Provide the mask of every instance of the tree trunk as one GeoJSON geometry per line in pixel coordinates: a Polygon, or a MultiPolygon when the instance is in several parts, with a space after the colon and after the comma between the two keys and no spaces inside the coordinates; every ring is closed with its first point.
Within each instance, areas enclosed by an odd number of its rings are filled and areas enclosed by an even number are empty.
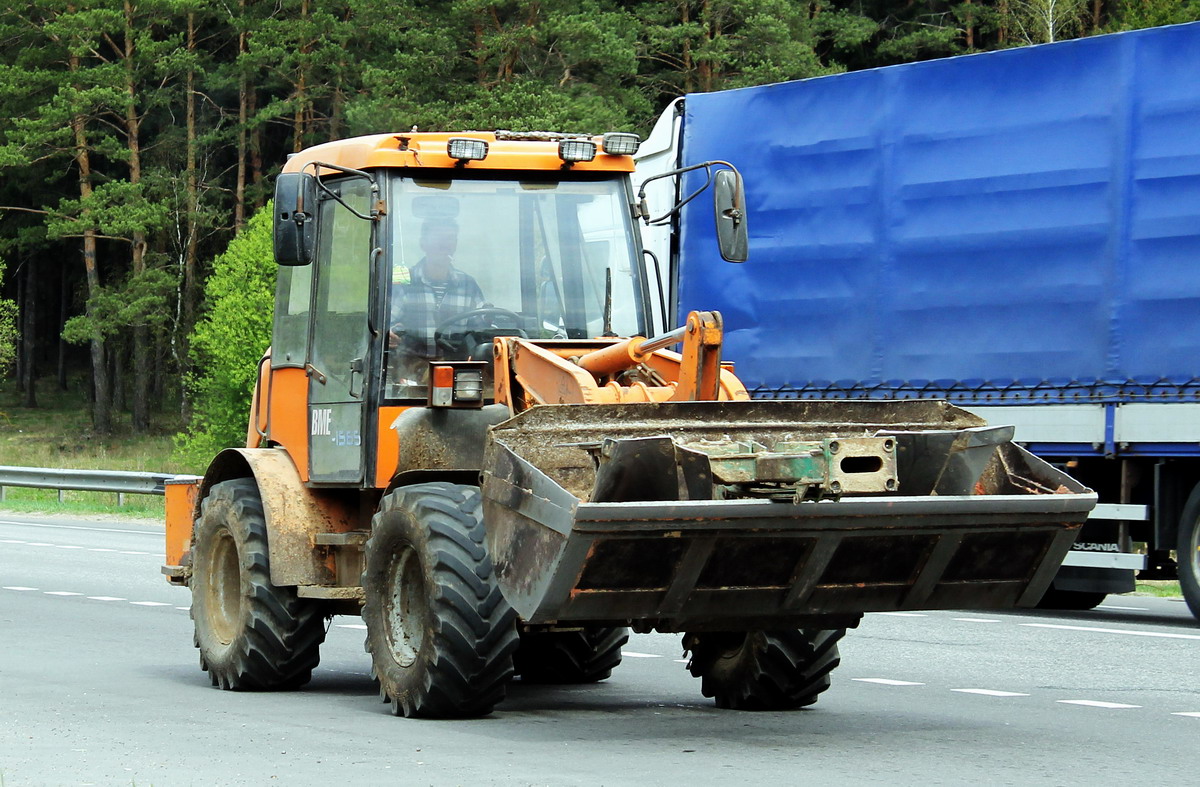
{"type": "MultiPolygon", "coordinates": [[[[263,178],[262,135],[261,128],[256,125],[251,133],[249,149],[250,153],[251,179],[256,191],[255,197],[252,204],[256,207],[264,205],[261,186],[263,178]]],[[[248,98],[248,109],[249,117],[253,118],[257,109],[257,98],[256,89],[251,85],[248,98]]]]}
{"type": "MultiPolygon", "coordinates": [[[[714,66],[710,54],[698,63],[700,90],[703,92],[712,92],[714,83],[714,66]]],[[[701,7],[701,18],[704,30],[705,43],[711,43],[714,37],[712,14],[710,0],[703,0],[701,7]]],[[[710,52],[712,48],[706,47],[710,52]]]]}
{"type": "Polygon", "coordinates": [[[485,85],[487,81],[486,63],[486,59],[483,53],[484,28],[482,23],[477,18],[474,24],[475,58],[476,74],[476,80],[478,85],[485,85]]]}
{"type": "MultiPolygon", "coordinates": [[[[299,153],[303,148],[306,129],[307,75],[308,68],[305,56],[310,50],[309,42],[305,41],[300,46],[301,59],[294,97],[294,124],[293,153],[299,153]]],[[[309,13],[309,0],[302,0],[301,5],[300,16],[302,23],[307,21],[309,13]]]]}
{"type": "Polygon", "coordinates": [[[113,411],[118,413],[126,409],[126,396],[125,359],[128,353],[124,342],[118,341],[113,344],[110,354],[111,370],[111,406],[113,411]]]}
{"type": "Polygon", "coordinates": [[[37,408],[36,391],[36,366],[35,357],[36,319],[38,295],[37,277],[35,273],[35,265],[27,259],[24,264],[25,272],[24,301],[21,334],[21,353],[23,360],[21,368],[22,406],[29,408],[37,408]]]}
{"type": "MultiPolygon", "coordinates": [[[[176,332],[180,346],[178,357],[180,365],[181,379],[186,377],[190,369],[189,338],[195,320],[198,291],[196,270],[198,262],[199,206],[198,152],[196,118],[195,68],[189,67],[186,78],[185,122],[186,126],[186,240],[183,263],[181,323],[176,332]]],[[[189,54],[196,51],[196,39],[195,13],[189,12],[187,19],[187,47],[189,54]]],[[[243,187],[244,161],[240,155],[243,147],[244,129],[239,129],[239,187],[243,187]]],[[[190,410],[189,400],[185,388],[181,393],[180,407],[182,415],[186,418],[190,410]]],[[[243,195],[239,195],[238,212],[243,208],[240,203],[243,195]]]]}
{"type": "MultiPolygon", "coordinates": [[[[693,60],[691,50],[691,41],[685,37],[682,46],[682,61],[684,76],[684,93],[688,93],[693,92],[694,87],[693,74],[693,60]]],[[[687,25],[690,21],[690,8],[688,0],[684,0],[681,4],[681,25],[687,25]]]]}
{"type": "Polygon", "coordinates": [[[1092,9],[1092,30],[1093,34],[1098,33],[1101,27],[1101,21],[1103,5],[1103,0],[1093,0],[1092,9]]]}
{"type": "MultiPolygon", "coordinates": [[[[968,50],[974,49],[975,43],[975,30],[972,9],[970,9],[965,19],[965,29],[966,46],[968,50]]],[[[965,0],[965,5],[969,7],[973,5],[973,0],[965,0]]]]}
{"type": "Polygon", "coordinates": [[[15,377],[18,391],[22,390],[22,382],[24,378],[24,360],[23,345],[21,341],[21,334],[27,285],[26,279],[22,274],[22,268],[18,267],[15,272],[15,279],[17,291],[15,304],[17,311],[14,327],[18,333],[14,340],[12,372],[15,377]]]}
{"type": "MultiPolygon", "coordinates": [[[[104,436],[112,431],[112,415],[110,407],[110,390],[104,339],[97,330],[90,341],[94,394],[92,419],[94,431],[104,436]]],[[[95,228],[89,225],[91,218],[85,207],[81,212],[80,220],[83,225],[82,253],[88,291],[87,316],[93,317],[93,299],[100,291],[100,282],[97,264],[97,233],[95,228]]],[[[91,164],[84,115],[76,113],[70,119],[74,142],[74,159],[79,172],[79,186],[81,199],[85,205],[93,193],[91,164]]],[[[72,54],[69,58],[69,70],[73,73],[79,72],[79,55],[72,54]]]]}
{"type": "MultiPolygon", "coordinates": [[[[245,213],[248,146],[248,132],[247,125],[249,118],[250,92],[252,89],[245,71],[244,63],[238,62],[238,118],[237,163],[235,188],[234,227],[235,234],[241,231],[246,221],[245,213]]],[[[237,60],[241,61],[247,53],[247,36],[243,29],[238,36],[237,60]]],[[[238,0],[239,19],[244,26],[246,0],[238,0]]],[[[189,27],[189,37],[194,32],[189,27]]]]}
{"type": "MultiPolygon", "coordinates": [[[[129,177],[131,185],[138,186],[141,180],[140,121],[137,110],[137,80],[135,70],[134,9],[130,0],[123,2],[125,29],[123,60],[125,69],[126,105],[124,119],[129,157],[129,177]]],[[[133,342],[132,364],[133,368],[132,417],[132,428],[135,434],[143,434],[149,431],[150,384],[149,331],[145,324],[135,325],[132,332],[133,342]]],[[[147,246],[146,232],[139,229],[132,232],[131,267],[134,279],[145,274],[145,257],[147,246]]]]}
{"type": "Polygon", "coordinates": [[[67,383],[66,360],[67,344],[62,338],[61,333],[67,319],[69,302],[67,288],[68,280],[66,263],[60,263],[59,311],[57,351],[57,363],[56,367],[58,387],[60,391],[67,391],[67,383]]]}

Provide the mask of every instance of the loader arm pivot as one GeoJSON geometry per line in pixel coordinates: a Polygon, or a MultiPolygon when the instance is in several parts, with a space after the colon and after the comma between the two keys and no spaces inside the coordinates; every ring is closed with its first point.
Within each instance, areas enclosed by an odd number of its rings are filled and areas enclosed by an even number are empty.
{"type": "Polygon", "coordinates": [[[691,312],[684,326],[662,336],[649,339],[639,336],[618,340],[605,339],[536,341],[515,337],[496,338],[496,402],[508,405],[514,414],[543,404],[609,404],[677,401],[724,401],[749,400],[747,390],[729,369],[721,366],[722,322],[718,312],[691,312]],[[682,341],[682,354],[664,349],[682,341]]]}

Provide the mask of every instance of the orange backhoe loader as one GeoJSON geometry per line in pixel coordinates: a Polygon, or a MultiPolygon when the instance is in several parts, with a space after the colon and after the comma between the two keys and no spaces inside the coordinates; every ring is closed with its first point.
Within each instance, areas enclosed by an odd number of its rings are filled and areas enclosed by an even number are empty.
{"type": "MultiPolygon", "coordinates": [[[[828,687],[840,637],[868,611],[1029,606],[1038,601],[1096,498],[1091,492],[1011,442],[1012,433],[941,401],[753,401],[723,358],[721,315],[695,311],[678,330],[657,331],[636,219],[649,219],[630,184],[636,135],[413,133],[356,138],[318,146],[291,157],[276,184],[274,242],[279,274],[271,349],[261,361],[245,447],[221,451],[201,479],[168,487],[166,576],[191,588],[196,647],[214,685],[239,690],[295,689],[310,680],[331,614],[361,614],[379,692],[396,714],[441,717],[487,714],[503,697],[508,681],[581,682],[602,680],[619,662],[628,630],[680,632],[703,693],[729,709],[773,709],[806,706],[828,687]]],[[[724,162],[708,162],[720,254],[733,262],[747,259],[747,221],[740,175],[724,162]]]]}

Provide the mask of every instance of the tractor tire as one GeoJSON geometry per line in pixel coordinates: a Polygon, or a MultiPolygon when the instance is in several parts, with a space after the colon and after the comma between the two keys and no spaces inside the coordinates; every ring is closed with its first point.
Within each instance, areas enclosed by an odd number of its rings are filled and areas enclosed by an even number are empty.
{"type": "Polygon", "coordinates": [[[297,597],[295,589],[271,584],[265,519],[256,481],[245,477],[214,484],[202,504],[195,529],[190,587],[192,592],[191,614],[195,630],[194,642],[200,653],[200,667],[208,672],[213,685],[228,690],[276,690],[297,688],[308,682],[320,659],[319,650],[326,633],[325,616],[317,603],[297,597]]]}
{"type": "Polygon", "coordinates": [[[520,646],[514,657],[515,672],[524,682],[548,684],[573,684],[594,683],[608,678],[621,661],[621,648],[629,639],[629,629],[625,627],[590,627],[577,631],[522,632],[520,636],[520,646]]]}
{"type": "Polygon", "coordinates": [[[1183,596],[1193,616],[1200,620],[1200,484],[1191,494],[1184,508],[1178,528],[1177,556],[1178,576],[1183,596]]]}
{"type": "Polygon", "coordinates": [[[1036,605],[1039,609],[1081,611],[1092,610],[1104,601],[1108,594],[1100,591],[1085,591],[1061,590],[1050,586],[1036,605]]]}
{"type": "Polygon", "coordinates": [[[367,627],[366,648],[372,658],[372,676],[378,681],[381,699],[390,703],[394,715],[447,718],[487,715],[504,696],[506,685],[513,673],[513,654],[517,647],[516,614],[506,602],[494,578],[492,562],[486,550],[480,492],[473,487],[437,482],[398,488],[384,497],[373,519],[371,535],[366,545],[362,584],[365,596],[362,616],[367,627]]]}
{"type": "Polygon", "coordinates": [[[753,711],[794,709],[813,704],[819,694],[830,687],[830,672],[841,662],[836,642],[844,636],[845,629],[826,630],[801,629],[791,630],[718,633],[687,633],[684,638],[684,646],[692,655],[686,667],[692,675],[701,678],[703,695],[714,699],[718,708],[753,711]]]}

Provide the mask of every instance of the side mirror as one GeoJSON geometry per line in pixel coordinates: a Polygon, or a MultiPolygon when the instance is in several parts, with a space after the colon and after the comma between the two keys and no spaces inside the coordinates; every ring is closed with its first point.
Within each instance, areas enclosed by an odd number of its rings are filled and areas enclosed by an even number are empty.
{"type": "Polygon", "coordinates": [[[714,183],[714,199],[715,217],[719,249],[722,257],[727,261],[740,263],[748,260],[748,235],[744,189],[741,177],[734,170],[723,169],[715,172],[714,183]]]}
{"type": "Polygon", "coordinates": [[[309,265],[316,257],[317,184],[314,175],[303,173],[282,173],[276,178],[274,205],[274,231],[273,236],[274,254],[277,264],[296,266],[309,265]]]}

